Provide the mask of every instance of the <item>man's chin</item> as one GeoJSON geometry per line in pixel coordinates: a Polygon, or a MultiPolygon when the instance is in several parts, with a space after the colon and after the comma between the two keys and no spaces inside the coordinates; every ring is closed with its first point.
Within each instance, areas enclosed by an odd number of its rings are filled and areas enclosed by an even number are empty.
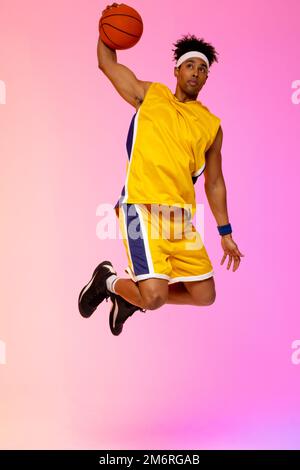
{"type": "Polygon", "coordinates": [[[193,91],[189,88],[188,87],[185,91],[186,95],[190,98],[193,99],[197,98],[199,91],[198,89],[193,91]]]}

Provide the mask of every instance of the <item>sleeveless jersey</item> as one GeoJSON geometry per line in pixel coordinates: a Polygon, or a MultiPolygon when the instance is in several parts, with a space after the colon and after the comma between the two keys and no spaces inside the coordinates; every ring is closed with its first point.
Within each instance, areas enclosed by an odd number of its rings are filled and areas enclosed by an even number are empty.
{"type": "Polygon", "coordinates": [[[199,100],[180,102],[166,85],[153,81],[148,90],[144,100],[132,119],[128,133],[126,145],[128,155],[126,181],[117,205],[122,203],[159,204],[183,207],[187,204],[191,205],[193,215],[196,207],[194,181],[205,169],[205,153],[214,141],[220,124],[220,119],[209,111],[199,100]]]}

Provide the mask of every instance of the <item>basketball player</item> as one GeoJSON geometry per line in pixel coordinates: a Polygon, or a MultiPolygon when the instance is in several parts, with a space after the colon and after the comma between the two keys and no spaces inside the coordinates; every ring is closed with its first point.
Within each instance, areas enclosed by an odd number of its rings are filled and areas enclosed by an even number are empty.
{"type": "Polygon", "coordinates": [[[175,94],[163,83],[138,80],[132,71],[117,61],[116,51],[106,46],[100,38],[98,42],[98,65],[117,91],[136,111],[131,122],[127,139],[127,150],[128,154],[126,182],[119,200],[115,208],[122,232],[129,263],[128,272],[131,278],[119,278],[110,261],[102,261],[94,271],[91,280],[82,290],[79,296],[79,309],[82,316],[89,318],[103,300],[110,298],[112,303],[109,319],[111,332],[116,336],[121,333],[124,323],[134,312],[157,309],[166,303],[173,304],[204,306],[212,305],[216,298],[213,267],[199,235],[191,221],[196,206],[194,184],[203,172],[205,192],[220,235],[223,254],[221,265],[228,258],[227,269],[237,270],[243,255],[232,237],[232,231],[227,209],[226,190],[221,163],[221,150],[223,134],[219,118],[212,114],[197,98],[199,93],[207,81],[211,66],[217,59],[217,53],[212,45],[194,36],[188,35],[177,41],[173,50],[175,62],[174,75],[177,80],[175,94]],[[151,237],[151,228],[161,229],[166,218],[170,224],[173,235],[151,237]],[[130,226],[135,227],[134,236],[130,232],[130,226]],[[175,232],[183,232],[181,237],[174,236],[175,232]],[[164,208],[170,212],[164,217],[164,208]],[[181,216],[176,218],[175,212],[181,216]]]}

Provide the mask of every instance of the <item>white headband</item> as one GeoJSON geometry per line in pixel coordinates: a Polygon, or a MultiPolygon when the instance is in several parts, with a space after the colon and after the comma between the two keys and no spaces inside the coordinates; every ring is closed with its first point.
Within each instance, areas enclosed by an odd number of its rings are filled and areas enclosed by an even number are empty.
{"type": "Polygon", "coordinates": [[[190,58],[197,57],[203,59],[206,63],[208,70],[209,68],[209,62],[207,58],[203,53],[196,51],[191,51],[182,55],[178,60],[176,64],[176,67],[178,67],[186,60],[190,58]]]}

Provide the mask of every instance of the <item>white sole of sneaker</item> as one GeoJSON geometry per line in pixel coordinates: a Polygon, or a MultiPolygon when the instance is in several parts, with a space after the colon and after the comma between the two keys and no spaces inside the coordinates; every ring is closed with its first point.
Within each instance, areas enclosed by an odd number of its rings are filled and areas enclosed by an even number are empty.
{"type": "Polygon", "coordinates": [[[112,324],[114,329],[115,327],[116,321],[119,309],[118,308],[118,303],[116,299],[115,302],[113,314],[113,319],[112,324]]]}

